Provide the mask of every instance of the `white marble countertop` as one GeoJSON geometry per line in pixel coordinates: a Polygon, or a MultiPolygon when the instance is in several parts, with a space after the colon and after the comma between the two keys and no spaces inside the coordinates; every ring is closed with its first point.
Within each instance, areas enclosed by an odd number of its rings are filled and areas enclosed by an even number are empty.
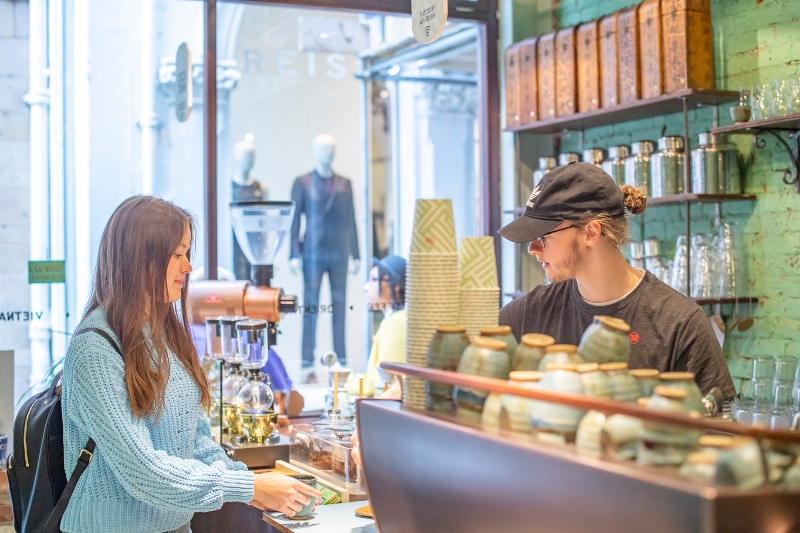
{"type": "Polygon", "coordinates": [[[378,533],[374,520],[355,516],[355,510],[369,504],[363,501],[330,505],[318,506],[310,518],[302,520],[295,520],[289,519],[281,513],[264,513],[264,521],[283,533],[292,533],[296,531],[308,531],[312,533],[378,533]]]}

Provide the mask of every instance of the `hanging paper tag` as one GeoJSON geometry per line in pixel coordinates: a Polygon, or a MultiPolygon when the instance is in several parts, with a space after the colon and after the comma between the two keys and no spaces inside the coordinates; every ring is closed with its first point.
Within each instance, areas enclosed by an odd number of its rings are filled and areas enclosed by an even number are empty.
{"type": "Polygon", "coordinates": [[[193,94],[192,96],[191,54],[188,43],[184,42],[178,48],[176,55],[176,66],[175,75],[176,79],[175,92],[175,109],[177,120],[184,123],[191,115],[193,94]]]}
{"type": "Polygon", "coordinates": [[[412,0],[412,27],[414,36],[419,43],[426,44],[432,42],[439,38],[444,29],[447,18],[447,0],[412,0]]]}

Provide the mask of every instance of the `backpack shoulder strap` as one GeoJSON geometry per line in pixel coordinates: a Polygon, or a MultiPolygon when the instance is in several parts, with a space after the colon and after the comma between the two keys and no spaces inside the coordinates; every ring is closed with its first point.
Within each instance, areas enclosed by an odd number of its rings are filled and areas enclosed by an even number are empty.
{"type": "MultiPolygon", "coordinates": [[[[45,527],[45,533],[60,533],[60,522],[78,482],[80,478],[88,466],[92,459],[96,444],[92,438],[89,438],[84,448],[80,451],[76,466],[56,505],[51,514],[45,527]]],[[[75,332],[74,337],[85,333],[92,332],[99,334],[111,345],[118,354],[122,357],[122,351],[110,335],[105,331],[99,328],[83,328],[75,332]]],[[[60,381],[60,375],[53,382],[60,381]]]]}
{"type": "Polygon", "coordinates": [[[45,533],[60,533],[60,522],[78,482],[83,473],[88,466],[92,459],[94,450],[96,445],[93,439],[90,438],[87,442],[85,448],[81,450],[76,466],[56,505],[51,514],[45,527],[45,533]]]}
{"type": "Polygon", "coordinates": [[[78,330],[74,333],[73,337],[87,333],[92,332],[96,333],[102,336],[114,349],[121,357],[123,356],[122,352],[112,337],[105,331],[99,328],[91,327],[83,328],[78,330]]]}

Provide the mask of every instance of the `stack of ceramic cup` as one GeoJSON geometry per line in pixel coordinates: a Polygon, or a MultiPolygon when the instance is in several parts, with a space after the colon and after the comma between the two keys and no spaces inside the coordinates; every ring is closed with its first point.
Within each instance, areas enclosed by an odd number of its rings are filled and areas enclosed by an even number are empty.
{"type": "Polygon", "coordinates": [[[500,289],[498,283],[493,237],[470,237],[461,239],[459,254],[459,294],[458,323],[466,327],[468,335],[472,338],[479,334],[479,329],[498,325],[500,289]]]}
{"type": "MultiPolygon", "coordinates": [[[[455,228],[451,201],[442,199],[417,200],[412,238],[411,250],[407,266],[405,310],[407,315],[406,364],[426,367],[428,347],[438,325],[457,325],[459,302],[458,254],[456,249],[455,228]]],[[[403,392],[403,403],[412,407],[424,409],[426,402],[425,380],[409,378],[404,381],[403,392]]]]}

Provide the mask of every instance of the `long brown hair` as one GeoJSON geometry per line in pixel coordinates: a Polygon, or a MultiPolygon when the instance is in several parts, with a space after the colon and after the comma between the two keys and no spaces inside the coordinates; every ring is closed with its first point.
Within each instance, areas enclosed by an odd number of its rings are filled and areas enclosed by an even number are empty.
{"type": "MultiPolygon", "coordinates": [[[[124,356],[126,387],[134,416],[145,417],[155,414],[157,420],[164,408],[166,386],[169,378],[169,349],[173,352],[196,383],[201,393],[201,404],[208,409],[210,401],[207,378],[200,364],[189,328],[187,301],[189,280],[187,275],[179,302],[172,304],[166,301],[167,288],[166,273],[170,259],[181,242],[187,226],[194,242],[193,217],[186,211],[165,200],[143,195],[130,197],[117,207],[106,226],[101,239],[94,279],[93,292],[84,314],[84,319],[97,308],[102,308],[112,329],[120,340],[124,356]]],[[[191,247],[185,253],[190,260],[191,247]]]]}

